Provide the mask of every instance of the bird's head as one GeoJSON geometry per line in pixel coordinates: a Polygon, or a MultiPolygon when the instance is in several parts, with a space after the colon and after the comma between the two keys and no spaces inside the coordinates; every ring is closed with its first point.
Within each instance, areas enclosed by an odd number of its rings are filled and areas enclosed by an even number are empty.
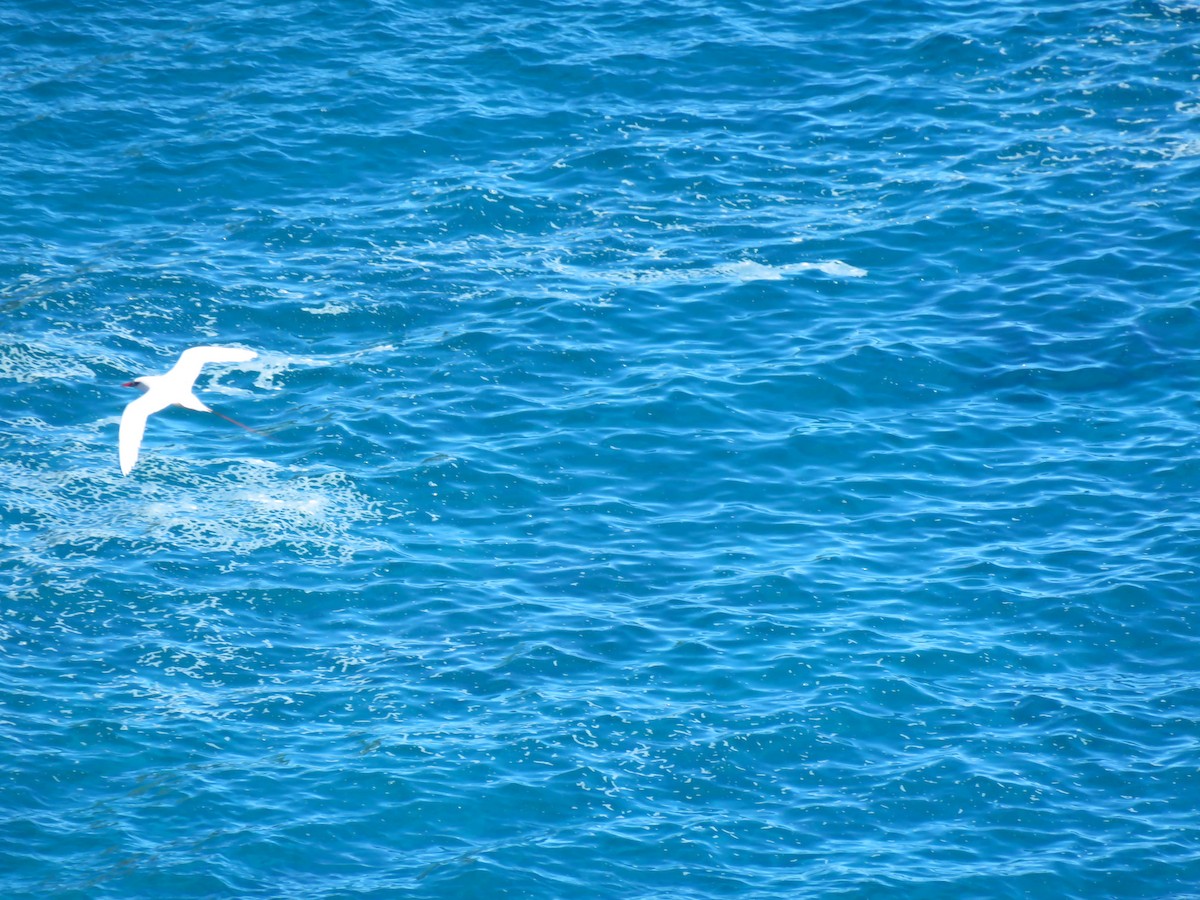
{"type": "Polygon", "coordinates": [[[144,375],[130,381],[122,383],[122,387],[132,388],[136,388],[144,392],[149,390],[160,378],[160,376],[150,375],[144,375]]]}

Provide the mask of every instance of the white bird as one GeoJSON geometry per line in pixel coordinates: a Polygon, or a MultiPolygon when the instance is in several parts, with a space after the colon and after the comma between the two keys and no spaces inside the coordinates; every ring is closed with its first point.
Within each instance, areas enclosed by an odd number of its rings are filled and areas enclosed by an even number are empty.
{"type": "Polygon", "coordinates": [[[152,414],[174,405],[205,412],[215,412],[196,397],[191,388],[205,363],[249,361],[258,355],[253,351],[239,348],[207,346],[186,349],[172,368],[162,375],[144,375],[121,385],[141,389],[145,393],[127,405],[121,419],[119,431],[119,460],[123,475],[127,475],[136,463],[147,419],[152,414]]]}

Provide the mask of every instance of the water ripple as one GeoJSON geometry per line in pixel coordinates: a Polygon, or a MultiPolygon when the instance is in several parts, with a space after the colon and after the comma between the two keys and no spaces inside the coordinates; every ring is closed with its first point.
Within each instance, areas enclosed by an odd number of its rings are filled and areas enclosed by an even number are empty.
{"type": "Polygon", "coordinates": [[[914,6],[659,2],[432,6],[301,2],[287,12],[230,0],[200,16],[172,1],[138,12],[84,7],[1,10],[0,243],[0,504],[4,613],[0,617],[0,709],[7,779],[0,880],[8,896],[575,896],[781,897],[823,895],[1146,897],[1188,895],[1198,880],[1193,784],[1199,697],[1195,674],[1197,308],[1193,294],[1198,95],[1194,5],[914,6]],[[255,437],[186,410],[156,415],[137,470],[122,478],[114,460],[123,381],[191,345],[221,341],[258,348],[255,368],[204,374],[200,395],[264,433],[255,437]]]}

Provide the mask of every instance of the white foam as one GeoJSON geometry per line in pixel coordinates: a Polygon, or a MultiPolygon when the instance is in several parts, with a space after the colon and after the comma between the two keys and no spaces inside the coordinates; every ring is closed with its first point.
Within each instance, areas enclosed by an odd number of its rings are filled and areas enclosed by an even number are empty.
{"type": "Polygon", "coordinates": [[[385,549],[388,544],[363,532],[382,517],[378,504],[366,497],[346,473],[305,474],[305,470],[259,461],[175,464],[151,455],[140,463],[141,477],[122,478],[114,464],[107,465],[108,481],[92,468],[48,473],[12,463],[0,465],[0,476],[7,486],[0,496],[29,519],[22,536],[17,541],[0,541],[0,549],[23,551],[35,570],[46,571],[61,563],[56,546],[99,545],[109,541],[169,546],[183,551],[220,553],[233,567],[267,549],[278,548],[311,564],[334,564],[365,551],[385,549]]]}
{"type": "Polygon", "coordinates": [[[840,260],[832,260],[827,262],[810,264],[813,267],[818,269],[828,275],[836,277],[848,277],[859,278],[867,276],[869,274],[867,270],[848,264],[840,260]]]}
{"type": "Polygon", "coordinates": [[[95,378],[95,372],[79,360],[80,354],[76,348],[63,346],[62,342],[40,341],[34,344],[9,335],[0,335],[0,379],[28,383],[47,379],[73,381],[95,378]]]}
{"type": "Polygon", "coordinates": [[[561,259],[552,259],[545,264],[555,273],[582,280],[597,280],[611,284],[657,285],[703,282],[729,282],[776,281],[808,271],[817,271],[836,278],[860,278],[868,275],[867,270],[836,260],[816,262],[804,262],[773,265],[745,259],[713,266],[687,269],[673,268],[612,271],[597,273],[585,268],[564,263],[561,259]]]}
{"type": "Polygon", "coordinates": [[[777,265],[766,265],[750,260],[745,260],[734,263],[718,266],[717,270],[735,279],[744,281],[765,280],[781,280],[788,276],[811,270],[815,270],[834,277],[863,277],[868,274],[866,270],[847,264],[839,260],[833,260],[821,262],[805,262],[777,265]]]}
{"type": "Polygon", "coordinates": [[[783,267],[766,265],[750,260],[743,260],[738,262],[719,265],[714,271],[732,280],[741,281],[772,280],[782,280],[786,273],[783,267]]]}
{"type": "Polygon", "coordinates": [[[312,315],[340,315],[345,314],[351,311],[351,307],[344,304],[336,303],[330,301],[319,307],[302,307],[303,311],[312,315]]]}
{"type": "Polygon", "coordinates": [[[183,487],[158,484],[145,492],[151,496],[139,511],[150,535],[162,535],[165,541],[208,551],[216,550],[240,557],[271,546],[286,545],[306,559],[339,560],[366,549],[382,549],[385,544],[357,533],[357,526],[380,518],[378,507],[359,492],[350,478],[343,471],[310,476],[264,461],[245,461],[225,469],[219,477],[201,479],[199,483],[183,487]],[[163,492],[178,492],[176,498],[161,498],[163,492]]]}
{"type": "Polygon", "coordinates": [[[282,390],[282,386],[276,383],[276,378],[295,368],[314,368],[340,366],[377,355],[391,353],[396,349],[393,344],[382,344],[377,346],[344,352],[319,355],[300,355],[280,353],[269,350],[262,350],[253,365],[260,372],[254,383],[256,387],[265,390],[282,390]]]}

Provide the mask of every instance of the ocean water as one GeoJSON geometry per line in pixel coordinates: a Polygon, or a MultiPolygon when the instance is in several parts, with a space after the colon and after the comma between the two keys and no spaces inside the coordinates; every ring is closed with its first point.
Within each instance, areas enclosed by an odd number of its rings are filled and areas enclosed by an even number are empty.
{"type": "Polygon", "coordinates": [[[1192,0],[1050,3],[475,0],[217,0],[211,3],[0,0],[0,892],[7,898],[1081,898],[1200,898],[1200,241],[1200,6],[1192,0]],[[198,343],[252,347],[255,361],[205,369],[200,398],[260,433],[179,408],[151,417],[137,468],[122,477],[115,446],[130,377],[163,370],[198,343]]]}

